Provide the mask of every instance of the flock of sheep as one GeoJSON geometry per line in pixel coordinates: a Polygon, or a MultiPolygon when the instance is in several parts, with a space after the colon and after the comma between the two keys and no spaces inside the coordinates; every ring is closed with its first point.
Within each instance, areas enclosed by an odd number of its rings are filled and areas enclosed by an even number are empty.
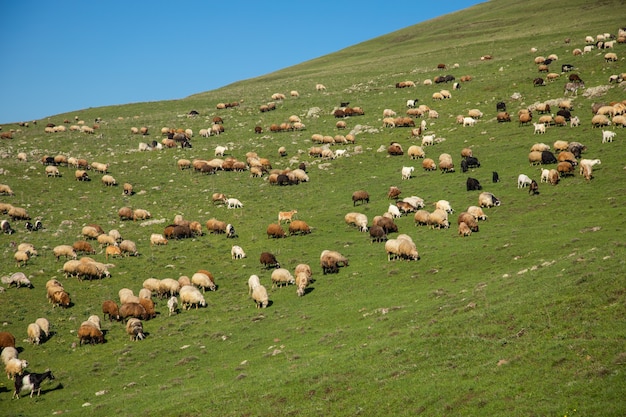
{"type": "MultiPolygon", "coordinates": [[[[213,274],[205,269],[177,278],[146,278],[136,296],[130,288],[121,288],[118,293],[119,300],[102,300],[102,315],[112,321],[124,321],[126,333],[132,341],[145,340],[144,322],[157,317],[156,306],[163,302],[169,316],[193,308],[208,307],[204,292],[218,290],[213,274]]],[[[345,223],[368,235],[373,243],[383,243],[388,262],[397,260],[418,261],[421,257],[416,244],[407,233],[399,233],[395,219],[412,214],[415,225],[439,230],[451,228],[449,215],[455,212],[445,199],[432,202],[434,210],[428,211],[424,200],[418,196],[400,197],[400,187],[391,186],[387,196],[389,203],[387,211],[373,218],[371,223],[366,215],[355,209],[371,202],[368,190],[355,190],[351,196],[354,210],[343,215],[345,223]]],[[[110,258],[141,255],[137,243],[123,238],[115,228],[106,233],[97,223],[82,227],[80,240],[56,245],[50,251],[57,262],[64,260],[61,269],[66,276],[81,280],[107,279],[115,266],[91,258],[103,253],[107,263],[110,258]]],[[[423,171],[439,170],[446,174],[455,172],[454,158],[448,153],[439,153],[438,163],[425,155],[446,139],[425,132],[439,119],[438,111],[414,98],[406,102],[406,117],[398,117],[396,110],[384,109],[382,116],[383,129],[410,128],[410,138],[421,141],[407,148],[409,160],[421,159],[423,171]],[[423,118],[419,124],[415,123],[416,118],[423,118]]],[[[229,146],[217,145],[213,159],[177,160],[177,169],[213,175],[218,171],[249,171],[252,178],[263,178],[270,184],[280,186],[310,182],[306,165],[284,170],[273,169],[270,160],[248,151],[244,162],[228,154],[229,146]]],[[[600,164],[600,160],[580,157],[587,147],[577,142],[556,141],[552,147],[539,142],[531,148],[528,160],[531,165],[542,165],[540,183],[557,184],[561,178],[575,174],[575,166],[588,182],[593,178],[593,167],[600,164]],[[542,168],[556,163],[556,169],[542,168]]],[[[203,236],[205,227],[208,233],[236,239],[235,225],[209,218],[203,226],[200,220],[189,221],[179,215],[159,233],[149,233],[150,246],[167,245],[169,240],[203,236]]],[[[110,164],[59,155],[52,157],[47,155],[41,158],[45,175],[53,180],[64,177],[59,167],[73,168],[75,181],[87,182],[99,174],[104,187],[114,187],[119,183],[109,172],[110,164]]],[[[545,135],[547,130],[570,123],[572,129],[580,125],[580,118],[571,115],[571,100],[556,100],[560,114],[549,116],[550,108],[547,102],[519,111],[518,118],[520,127],[533,123],[533,134],[545,135]],[[545,114],[533,122],[537,114],[545,114]]],[[[281,266],[272,253],[262,252],[259,261],[267,269],[273,268],[270,278],[272,291],[294,284],[297,296],[302,297],[313,280],[313,267],[302,262],[291,271],[281,266]]],[[[492,192],[482,191],[482,186],[468,178],[468,191],[481,190],[476,203],[457,215],[458,235],[465,237],[479,231],[478,223],[488,220],[483,208],[500,206],[501,202],[492,192]]],[[[307,151],[311,158],[334,159],[345,154],[346,150],[331,150],[335,144],[355,146],[356,135],[326,135],[315,133],[309,139],[316,144],[307,151]]],[[[269,224],[266,229],[268,239],[310,234],[314,229],[303,220],[295,219],[298,210],[279,212],[277,222],[269,224]],[[282,223],[289,223],[287,233],[282,223]]],[[[7,377],[14,378],[26,370],[29,361],[18,358],[14,335],[0,331],[0,347],[7,377]]],[[[626,101],[594,107],[591,123],[594,127],[626,126],[626,101]]],[[[166,136],[161,142],[141,143],[138,150],[147,151],[177,147],[192,148],[192,129],[163,128],[161,133],[166,136]]],[[[98,315],[92,315],[75,330],[79,345],[104,343],[105,339],[98,315]]],[[[82,300],[73,300],[60,281],[51,278],[46,284],[47,300],[54,306],[69,308],[82,300]]],[[[319,267],[324,275],[337,273],[349,264],[348,258],[335,250],[323,250],[319,258],[319,267]]],[[[271,306],[270,293],[257,274],[248,277],[248,295],[258,308],[271,306]]],[[[40,318],[25,328],[29,343],[37,345],[50,338],[50,321],[40,318]]],[[[120,221],[142,222],[153,218],[148,210],[123,206],[116,213],[120,221]]],[[[31,245],[24,243],[17,246],[14,258],[18,268],[24,267],[39,252],[31,245]]],[[[478,109],[470,109],[466,115],[458,115],[454,121],[464,128],[473,128],[483,121],[484,113],[478,109]]],[[[1,202],[0,213],[8,215],[13,222],[32,219],[24,208],[1,202]]],[[[460,166],[464,172],[481,167],[469,147],[460,152],[460,166]]],[[[216,192],[212,200],[231,210],[243,209],[244,205],[239,199],[216,192]]],[[[19,272],[2,278],[2,283],[10,287],[33,287],[27,276],[19,272]]],[[[288,123],[269,126],[271,132],[296,131],[306,128],[299,118],[289,118],[288,123]]],[[[200,137],[218,136],[224,133],[223,121],[217,116],[211,126],[200,131],[200,137]]],[[[519,174],[517,188],[529,187],[531,194],[538,194],[538,183],[526,174],[519,174]]],[[[364,114],[360,108],[350,108],[342,102],[341,111],[333,110],[333,117],[342,118],[364,114]]],[[[231,245],[231,259],[236,262],[248,256],[241,245],[231,245]]],[[[415,166],[403,166],[398,180],[411,182],[415,172],[415,166]]],[[[385,148],[390,157],[404,156],[402,145],[395,142],[385,148]]],[[[533,61],[544,71],[559,58],[553,55],[533,61]]],[[[434,102],[451,98],[451,91],[443,89],[431,95],[434,102]]],[[[511,122],[505,107],[497,106],[497,122],[511,122]]],[[[602,143],[612,143],[617,136],[614,130],[602,130],[602,143]]],[[[611,41],[591,39],[595,47],[609,49],[618,46],[611,41]]],[[[9,198],[16,196],[9,184],[0,184],[0,195],[9,198]]],[[[81,123],[68,128],[92,134],[99,126],[88,127],[81,123]]],[[[7,235],[15,232],[8,220],[2,220],[1,231],[7,235]]],[[[66,129],[62,125],[45,127],[45,133],[63,133],[66,129]]],[[[123,195],[132,196],[134,192],[131,182],[123,182],[123,195]]],[[[131,128],[131,134],[149,135],[148,127],[131,128]]],[[[415,83],[403,80],[396,88],[416,88],[415,83]]],[[[612,52],[603,55],[607,63],[615,62],[618,56],[612,52]]],[[[609,82],[622,82],[626,74],[616,74],[609,82]]],[[[240,103],[218,104],[217,109],[237,107],[240,103]]],[[[435,83],[454,81],[454,77],[435,78],[435,83]]],[[[274,101],[286,100],[286,96],[278,93],[271,96],[274,101]]],[[[275,109],[275,105],[267,104],[258,109],[263,112],[275,109]]],[[[338,130],[346,127],[345,119],[334,125],[338,130]]],[[[327,87],[317,84],[315,90],[323,94],[327,87]]],[[[463,76],[460,82],[471,82],[471,76],[463,76]]],[[[569,77],[578,89],[585,86],[569,77]]],[[[296,99],[300,94],[293,90],[289,95],[296,99]]],[[[549,73],[548,81],[560,78],[549,73]]],[[[453,90],[461,88],[459,83],[453,83],[453,90]]],[[[18,160],[26,159],[26,155],[18,155],[18,160]]],[[[279,155],[284,156],[286,151],[279,149],[279,155]]]]}

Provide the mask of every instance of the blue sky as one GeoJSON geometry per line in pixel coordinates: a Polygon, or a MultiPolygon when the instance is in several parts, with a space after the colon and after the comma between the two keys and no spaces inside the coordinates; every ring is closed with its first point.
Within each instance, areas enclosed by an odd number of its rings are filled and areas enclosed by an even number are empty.
{"type": "Polygon", "coordinates": [[[252,78],[316,58],[442,15],[467,8],[483,1],[463,0],[440,2],[415,2],[410,6],[388,6],[379,2],[356,2],[352,7],[333,0],[301,1],[176,1],[42,1],[21,0],[0,2],[0,15],[3,21],[0,27],[0,124],[39,119],[58,114],[93,107],[184,98],[193,94],[213,90],[240,80],[252,78]]]}

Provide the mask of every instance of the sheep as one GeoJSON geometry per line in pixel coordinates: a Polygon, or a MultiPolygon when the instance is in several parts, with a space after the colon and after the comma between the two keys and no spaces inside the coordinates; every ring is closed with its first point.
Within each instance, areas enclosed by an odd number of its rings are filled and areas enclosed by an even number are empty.
{"type": "Polygon", "coordinates": [[[607,116],[601,114],[597,114],[592,117],[591,123],[593,128],[607,126],[609,126],[611,123],[607,116]]]}
{"type": "Polygon", "coordinates": [[[127,302],[121,304],[119,311],[120,317],[125,321],[130,318],[136,318],[142,320],[149,320],[150,316],[143,305],[138,302],[127,302]]]}
{"type": "Polygon", "coordinates": [[[471,117],[464,117],[463,120],[463,125],[464,127],[469,126],[475,126],[477,120],[471,117]]]}
{"type": "Polygon", "coordinates": [[[439,229],[443,228],[445,229],[449,228],[448,213],[444,210],[440,209],[436,209],[431,213],[429,214],[428,219],[428,225],[432,229],[436,228],[439,229]]]}
{"type": "Polygon", "coordinates": [[[569,175],[573,175],[575,169],[573,164],[571,162],[567,161],[562,161],[557,164],[557,170],[561,176],[562,177],[569,175]]]}
{"type": "Polygon", "coordinates": [[[435,209],[439,209],[444,211],[448,213],[453,213],[454,211],[451,206],[448,200],[438,200],[435,204],[435,209]]]}
{"type": "Polygon", "coordinates": [[[214,282],[213,276],[210,272],[206,271],[200,272],[200,271],[193,274],[191,278],[191,283],[200,289],[204,292],[208,289],[211,291],[216,291],[217,288],[214,282]]]}
{"type": "Polygon", "coordinates": [[[285,233],[280,224],[276,224],[272,223],[267,227],[266,233],[267,233],[268,238],[283,238],[285,237],[285,233]]]}
{"type": "Polygon", "coordinates": [[[269,303],[269,299],[268,295],[267,290],[263,285],[257,285],[252,291],[251,296],[255,303],[257,308],[266,308],[269,303]]]}
{"type": "Polygon", "coordinates": [[[406,197],[401,201],[408,203],[413,207],[416,209],[419,209],[424,207],[424,200],[421,198],[417,196],[409,196],[411,197],[406,197]]]}
{"type": "Polygon", "coordinates": [[[547,150],[550,150],[550,146],[546,144],[542,143],[536,143],[531,147],[530,151],[533,152],[533,151],[540,152],[547,150]]]}
{"type": "Polygon", "coordinates": [[[45,172],[47,177],[60,177],[61,175],[57,167],[55,166],[51,166],[51,165],[45,167],[45,172]]]}
{"type": "Polygon", "coordinates": [[[542,163],[542,152],[536,151],[531,151],[529,154],[528,159],[531,166],[537,165],[542,163]]]}
{"type": "Polygon", "coordinates": [[[157,293],[160,298],[168,297],[179,294],[181,286],[179,282],[171,278],[165,278],[159,281],[157,293]]]}
{"type": "Polygon", "coordinates": [[[616,132],[612,131],[610,131],[602,130],[602,143],[612,142],[615,136],[616,136],[616,132]]]}
{"type": "Polygon", "coordinates": [[[419,260],[420,257],[415,246],[414,242],[408,238],[399,238],[394,239],[390,239],[385,242],[385,249],[388,257],[388,261],[394,259],[419,260]]]}
{"type": "Polygon", "coordinates": [[[77,255],[72,246],[68,245],[59,245],[53,248],[53,253],[57,261],[58,261],[61,256],[63,256],[67,259],[68,257],[72,259],[76,259],[77,255]]]}
{"type": "Polygon", "coordinates": [[[470,236],[472,232],[469,226],[464,222],[460,222],[458,225],[458,232],[460,236],[465,236],[463,237],[470,236]]]}
{"type": "Polygon", "coordinates": [[[41,317],[36,319],[34,323],[38,325],[41,330],[41,335],[42,339],[46,339],[47,340],[50,335],[50,324],[48,320],[45,318],[41,317]]]}
{"type": "Polygon", "coordinates": [[[274,255],[268,252],[262,252],[260,256],[260,262],[266,269],[273,268],[278,268],[280,267],[280,263],[279,263],[274,255]]]}
{"type": "Polygon", "coordinates": [[[324,275],[328,273],[337,273],[340,266],[348,266],[349,262],[347,258],[336,251],[330,250],[323,250],[320,256],[320,262],[324,275]]]}
{"type": "Polygon", "coordinates": [[[151,246],[162,245],[167,245],[168,241],[163,234],[156,233],[152,233],[150,237],[150,244],[151,246]]]}
{"type": "Polygon", "coordinates": [[[398,199],[400,194],[401,194],[401,190],[398,187],[394,186],[390,186],[387,194],[387,198],[390,199],[398,199]]]}
{"type": "Polygon", "coordinates": [[[470,214],[476,218],[476,220],[487,220],[487,217],[481,208],[477,206],[469,206],[466,212],[470,214]]]}
{"type": "Polygon", "coordinates": [[[306,222],[305,222],[301,220],[295,220],[289,224],[289,235],[300,234],[307,234],[311,233],[311,229],[306,222]]]}
{"type": "Polygon", "coordinates": [[[112,300],[105,300],[102,304],[101,308],[102,308],[103,317],[108,317],[110,321],[116,320],[120,322],[121,318],[118,305],[112,300]]]}
{"type": "Polygon", "coordinates": [[[227,223],[218,220],[214,218],[210,218],[206,223],[206,227],[209,232],[209,233],[213,233],[218,234],[226,233],[227,223]]]}
{"type": "Polygon", "coordinates": [[[151,298],[138,297],[138,301],[141,306],[143,306],[146,311],[146,320],[156,317],[155,305],[151,298]]]}
{"type": "Polygon", "coordinates": [[[528,176],[524,174],[520,174],[518,177],[517,182],[517,188],[523,188],[531,184],[532,180],[528,176]]]}
{"type": "Polygon", "coordinates": [[[482,208],[483,207],[487,207],[487,208],[495,206],[500,206],[501,204],[500,200],[495,197],[496,196],[489,192],[484,192],[479,195],[478,202],[479,202],[478,206],[482,208]]]}
{"type": "Polygon", "coordinates": [[[226,202],[227,206],[228,209],[241,208],[243,207],[243,204],[238,199],[234,198],[228,198],[226,202]]]}
{"type": "Polygon", "coordinates": [[[146,220],[151,218],[151,213],[148,211],[144,209],[135,209],[133,212],[133,221],[140,220],[146,220]]]}
{"type": "Polygon", "coordinates": [[[223,157],[225,152],[229,149],[225,146],[217,146],[215,149],[214,153],[216,157],[223,157]]]}
{"type": "Polygon", "coordinates": [[[112,246],[118,246],[118,245],[114,237],[110,236],[107,234],[100,234],[96,239],[98,243],[99,243],[101,247],[112,246]]]}
{"type": "Polygon", "coordinates": [[[292,211],[280,212],[278,214],[278,224],[282,223],[283,219],[286,222],[291,222],[293,218],[294,215],[298,213],[298,211],[296,210],[290,210],[292,211]]]}
{"type": "Polygon", "coordinates": [[[277,268],[271,273],[272,288],[279,287],[284,285],[295,284],[295,280],[290,271],[284,268],[277,268]]]}
{"type": "Polygon", "coordinates": [[[612,52],[608,53],[607,52],[604,56],[605,62],[614,62],[618,60],[618,58],[616,54],[612,52]]]}
{"type": "Polygon", "coordinates": [[[9,217],[13,220],[30,220],[31,218],[25,209],[20,207],[11,206],[8,211],[7,213],[9,217]]]}
{"type": "Polygon", "coordinates": [[[465,223],[468,228],[473,232],[478,232],[479,230],[478,221],[473,214],[472,214],[468,212],[461,212],[458,217],[457,220],[457,224],[460,225],[461,223],[465,223]]]}
{"type": "Polygon", "coordinates": [[[110,175],[103,175],[101,179],[102,183],[106,186],[113,186],[117,185],[117,183],[114,177],[110,175]]]}
{"type": "Polygon", "coordinates": [[[401,172],[402,180],[409,179],[410,179],[412,174],[414,170],[414,167],[410,166],[403,166],[401,172]]]}
{"type": "Polygon", "coordinates": [[[401,217],[401,213],[399,209],[396,205],[392,204],[391,203],[388,207],[387,213],[392,214],[390,215],[394,218],[397,218],[401,217]]]}
{"type": "Polygon", "coordinates": [[[30,323],[27,328],[28,340],[31,343],[39,345],[42,339],[42,330],[38,324],[34,323],[30,323]]]}
{"type": "MultiPolygon", "coordinates": [[[[15,348],[15,337],[9,332],[0,332],[0,348],[4,349],[9,347],[14,348],[15,348]]],[[[3,355],[3,361],[4,359],[5,355],[4,357],[3,355]]]]}
{"type": "Polygon", "coordinates": [[[79,341],[79,345],[86,343],[93,344],[104,343],[104,335],[101,330],[91,323],[87,321],[88,322],[83,322],[79,328],[77,334],[79,341]]]}
{"type": "Polygon", "coordinates": [[[7,346],[2,349],[1,357],[2,359],[3,364],[7,364],[9,360],[14,358],[18,358],[18,351],[15,347],[7,346]]]}
{"type": "Polygon", "coordinates": [[[413,145],[408,148],[407,153],[411,159],[425,158],[425,151],[424,153],[422,146],[413,145]]]}
{"type": "Polygon", "coordinates": [[[13,230],[10,224],[7,220],[1,220],[0,223],[0,229],[3,233],[8,234],[12,234],[16,231],[14,230],[13,230]]]}
{"type": "Polygon", "coordinates": [[[349,225],[353,225],[357,227],[361,232],[368,232],[368,219],[365,214],[353,212],[348,212],[344,217],[345,222],[349,225]]]}
{"type": "Polygon", "coordinates": [[[29,261],[30,257],[29,253],[25,251],[21,251],[19,250],[15,252],[14,257],[17,266],[24,266],[29,261]]]}
{"type": "Polygon", "coordinates": [[[250,295],[256,287],[261,285],[260,282],[259,276],[252,274],[248,280],[248,294],[250,295]]]}
{"type": "Polygon", "coordinates": [[[436,136],[435,134],[430,134],[432,135],[426,135],[422,137],[421,147],[422,145],[422,147],[435,145],[434,144],[434,140],[436,136]]]}
{"type": "Polygon", "coordinates": [[[389,234],[390,233],[396,233],[398,230],[398,228],[391,216],[388,217],[384,215],[382,216],[375,216],[372,223],[375,225],[381,226],[385,231],[385,233],[389,234]]]}
{"type": "Polygon", "coordinates": [[[244,250],[240,246],[234,245],[231,249],[231,259],[242,259],[246,257],[246,254],[244,250]]]}
{"type": "Polygon", "coordinates": [[[13,196],[14,194],[14,193],[10,186],[5,184],[0,184],[0,195],[4,195],[13,196]]]}
{"type": "Polygon", "coordinates": [[[119,248],[122,254],[132,256],[138,256],[138,253],[137,248],[135,242],[134,242],[130,240],[122,240],[119,245],[119,248]]]}
{"type": "Polygon", "coordinates": [[[7,375],[7,379],[14,379],[18,375],[22,375],[27,367],[28,367],[29,363],[28,361],[17,358],[10,358],[5,365],[5,371],[7,375]]]}
{"type": "Polygon", "coordinates": [[[121,304],[125,304],[127,303],[134,302],[138,303],[138,297],[136,297],[131,289],[127,288],[122,288],[118,291],[118,295],[121,304]]]}
{"type": "Polygon", "coordinates": [[[299,297],[304,295],[306,290],[306,288],[309,284],[310,278],[310,276],[305,273],[298,273],[300,274],[296,274],[295,282],[297,288],[296,293],[299,297]]]}
{"type": "Polygon", "coordinates": [[[145,336],[143,329],[143,324],[139,319],[135,318],[130,318],[126,324],[126,331],[129,336],[131,341],[144,340],[145,336]]]}
{"type": "Polygon", "coordinates": [[[357,202],[361,202],[361,204],[366,203],[370,204],[369,203],[370,196],[369,195],[366,191],[362,190],[357,190],[359,191],[355,191],[352,195],[353,206],[357,206],[356,205],[357,202]]]}
{"type": "Polygon", "coordinates": [[[182,287],[181,286],[179,295],[180,299],[180,302],[185,309],[188,310],[195,306],[196,310],[200,307],[206,307],[207,305],[206,301],[204,297],[198,288],[192,285],[186,285],[182,287]]]}

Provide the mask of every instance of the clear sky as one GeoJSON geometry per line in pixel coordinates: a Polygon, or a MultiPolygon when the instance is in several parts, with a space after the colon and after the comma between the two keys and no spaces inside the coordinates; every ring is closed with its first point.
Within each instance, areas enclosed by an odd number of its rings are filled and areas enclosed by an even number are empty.
{"type": "Polygon", "coordinates": [[[404,4],[374,1],[340,2],[333,0],[204,1],[120,0],[96,1],[86,0],[0,0],[0,57],[0,124],[40,119],[62,113],[93,107],[185,98],[190,95],[219,88],[237,81],[252,78],[319,57],[445,14],[464,9],[487,0],[448,0],[444,2],[411,2],[404,4]]]}

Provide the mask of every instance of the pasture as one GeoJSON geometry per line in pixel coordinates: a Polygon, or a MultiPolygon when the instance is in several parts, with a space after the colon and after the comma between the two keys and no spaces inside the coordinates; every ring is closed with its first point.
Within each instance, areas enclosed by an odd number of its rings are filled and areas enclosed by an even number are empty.
{"type": "Polygon", "coordinates": [[[591,104],[626,101],[625,83],[609,83],[609,76],[625,72],[626,45],[615,44],[618,62],[605,62],[603,49],[573,57],[572,49],[585,47],[585,35],[614,34],[624,25],[617,0],[596,4],[575,0],[568,7],[531,0],[522,4],[509,1],[490,2],[427,22],[273,73],[179,100],[90,108],[21,125],[2,125],[2,133],[15,128],[13,139],[0,140],[0,183],[10,185],[15,195],[0,195],[0,202],[22,207],[45,225],[41,231],[26,232],[23,220],[9,220],[16,233],[0,235],[0,277],[24,271],[34,288],[7,288],[0,295],[1,331],[12,332],[31,373],[51,369],[57,379],[43,383],[41,397],[11,400],[13,381],[0,378],[0,409],[7,415],[79,414],[132,416],[409,415],[623,416],[626,411],[624,369],[626,362],[625,185],[626,130],[612,125],[604,129],[617,132],[613,142],[602,143],[602,129],[591,127],[591,104]],[[146,340],[130,341],[123,323],[103,321],[105,344],[79,345],[76,331],[91,314],[100,315],[103,300],[117,300],[121,287],[138,293],[145,279],[189,277],[202,268],[213,273],[218,291],[204,293],[208,306],[168,315],[165,299],[154,298],[158,317],[143,322],[146,340]],[[437,200],[448,200],[452,207],[449,230],[416,226],[411,213],[394,220],[400,232],[412,236],[421,257],[419,261],[388,260],[383,244],[344,222],[346,212],[367,214],[369,222],[388,210],[390,186],[401,188],[401,197],[420,196],[431,213],[437,200]],[[137,243],[139,256],[107,258],[96,241],[94,259],[110,264],[111,277],[82,281],[62,275],[64,259],[56,260],[51,249],[82,239],[81,228],[92,223],[137,243]],[[540,141],[552,146],[557,139],[587,145],[581,157],[601,160],[589,182],[577,172],[554,185],[540,183],[537,196],[516,185],[519,173],[540,181],[540,167],[528,163],[530,147],[540,141]],[[267,174],[253,179],[248,171],[219,171],[210,175],[177,168],[179,159],[213,159],[216,146],[227,146],[225,156],[245,162],[248,151],[270,160],[273,169],[295,169],[304,161],[311,181],[287,186],[270,185],[267,174]],[[423,149],[435,162],[443,152],[452,155],[455,172],[426,171],[406,154],[408,147],[422,142],[408,127],[383,127],[383,109],[405,116],[407,99],[417,99],[440,114],[428,120],[426,134],[435,134],[436,143],[423,149]],[[561,99],[570,99],[581,126],[547,127],[545,134],[534,134],[533,124],[518,125],[517,111],[550,101],[556,110],[561,99]],[[478,202],[479,191],[466,191],[467,177],[475,178],[503,204],[484,210],[488,218],[471,237],[458,236],[456,216],[478,202]],[[313,268],[313,281],[302,298],[293,285],[271,289],[270,272],[259,263],[260,253],[268,251],[289,271],[304,262],[313,268]],[[105,163],[118,186],[104,186],[101,173],[88,171],[91,181],[76,181],[72,167],[58,166],[61,177],[46,177],[41,157],[61,155],[105,163]],[[163,232],[177,214],[203,225],[203,235],[151,247],[150,235],[163,232]],[[291,210],[312,228],[312,233],[271,240],[266,233],[267,225],[278,222],[278,212],[291,210]],[[192,147],[139,151],[139,142],[162,141],[161,127],[193,129],[192,147]],[[331,150],[345,149],[345,155],[331,160],[309,156],[313,134],[344,135],[355,133],[355,142],[330,145],[331,150]],[[73,300],[69,308],[53,307],[46,299],[45,281],[55,278],[61,281],[73,300]],[[40,316],[50,320],[52,336],[39,346],[27,342],[26,327],[40,316]],[[350,262],[335,274],[323,274],[318,258],[324,249],[340,251],[350,262]],[[248,294],[247,281],[255,273],[269,292],[270,306],[258,310],[248,294]],[[540,76],[534,58],[558,54],[550,69],[560,77],[537,88],[532,80],[540,76]],[[587,88],[564,97],[567,73],[561,73],[561,64],[572,64],[587,88]],[[347,129],[337,129],[333,111],[342,103],[363,108],[365,115],[345,118],[347,129]],[[46,123],[70,126],[79,121],[98,126],[93,135],[77,131],[44,133],[46,123]],[[205,224],[211,217],[236,226],[237,238],[208,233],[205,224]],[[18,267],[13,258],[18,243],[33,243],[39,254],[18,267]],[[286,122],[296,114],[306,127],[300,131],[271,132],[269,126],[286,122]],[[461,173],[461,150],[470,147],[482,165],[461,173]],[[150,220],[120,220],[119,208],[148,209],[150,220]],[[215,115],[223,119],[224,133],[204,139],[197,132],[210,126],[215,115]],[[450,73],[462,87],[454,91],[451,83],[424,85],[423,80],[450,73]],[[455,118],[477,108],[484,114],[473,126],[462,126],[455,118]],[[244,207],[231,209],[211,199],[215,192],[240,200],[244,207]],[[504,101],[513,121],[497,123],[496,103],[504,101]],[[357,190],[367,190],[371,201],[354,206],[350,196],[357,190]],[[392,141],[402,145],[405,155],[390,156],[386,150],[392,141]],[[248,257],[231,260],[231,245],[241,245],[248,257]],[[445,88],[452,98],[436,101],[430,97],[445,88]],[[403,166],[415,166],[410,179],[400,178],[403,166]],[[276,102],[276,110],[260,113],[259,106],[276,102]],[[134,195],[123,194],[122,183],[132,183],[134,195]],[[415,81],[416,87],[396,88],[396,82],[415,81]],[[238,106],[218,110],[217,103],[234,103],[238,106]],[[285,100],[271,100],[273,93],[285,94],[285,100]],[[147,126],[149,135],[130,133],[147,126]],[[492,183],[492,172],[499,173],[500,182],[492,183]]]}

